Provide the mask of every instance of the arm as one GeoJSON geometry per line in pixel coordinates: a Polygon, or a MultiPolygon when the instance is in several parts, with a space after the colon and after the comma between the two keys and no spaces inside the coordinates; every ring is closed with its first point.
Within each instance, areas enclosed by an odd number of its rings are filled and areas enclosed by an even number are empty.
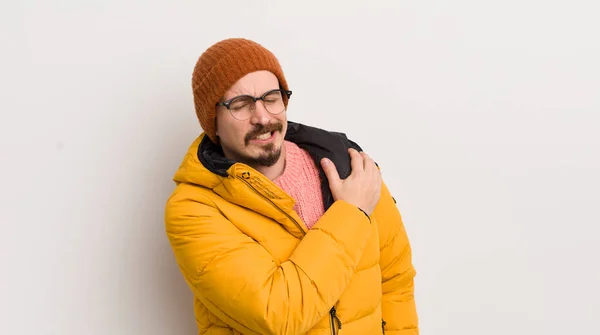
{"type": "Polygon", "coordinates": [[[243,334],[296,334],[305,333],[324,317],[341,295],[349,282],[371,231],[370,221],[357,207],[343,201],[337,201],[299,243],[287,261],[280,264],[258,243],[240,231],[215,208],[208,199],[192,200],[175,194],[168,202],[166,210],[166,226],[169,239],[179,266],[190,288],[208,309],[220,319],[243,334]]]}
{"type": "Polygon", "coordinates": [[[402,335],[419,335],[418,319],[414,297],[414,282],[415,270],[412,263],[411,247],[398,209],[395,202],[386,186],[382,185],[381,197],[373,215],[377,221],[381,239],[380,262],[382,274],[382,311],[385,322],[385,334],[402,335]]]}

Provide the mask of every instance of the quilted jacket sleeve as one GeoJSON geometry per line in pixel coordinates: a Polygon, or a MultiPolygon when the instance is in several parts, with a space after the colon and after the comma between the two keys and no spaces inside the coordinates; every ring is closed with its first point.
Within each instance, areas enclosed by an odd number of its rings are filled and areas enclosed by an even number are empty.
{"type": "Polygon", "coordinates": [[[371,232],[371,222],[357,207],[341,201],[337,201],[298,245],[288,260],[278,265],[269,252],[258,243],[240,231],[207,201],[191,200],[176,194],[167,202],[166,215],[166,230],[178,264],[189,286],[206,307],[220,319],[243,334],[300,334],[306,332],[325,316],[344,291],[350,280],[371,232]]]}
{"type": "Polygon", "coordinates": [[[380,263],[382,274],[382,308],[383,318],[386,323],[384,327],[386,335],[419,335],[418,319],[414,297],[414,278],[416,273],[412,263],[411,248],[399,210],[387,187],[383,184],[381,198],[373,214],[379,227],[381,244],[380,257],[380,263]]]}

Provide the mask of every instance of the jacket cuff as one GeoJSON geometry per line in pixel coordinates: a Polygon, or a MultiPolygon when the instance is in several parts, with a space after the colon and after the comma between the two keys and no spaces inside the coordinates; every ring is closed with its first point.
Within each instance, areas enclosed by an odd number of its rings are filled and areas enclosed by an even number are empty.
{"type": "Polygon", "coordinates": [[[364,210],[359,207],[356,207],[364,214],[366,215],[369,220],[369,222],[371,222],[371,218],[370,217],[364,210]]]}

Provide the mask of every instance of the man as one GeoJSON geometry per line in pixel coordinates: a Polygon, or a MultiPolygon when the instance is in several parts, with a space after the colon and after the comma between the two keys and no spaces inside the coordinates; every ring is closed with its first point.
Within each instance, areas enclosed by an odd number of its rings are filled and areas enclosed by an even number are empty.
{"type": "Polygon", "coordinates": [[[195,315],[200,334],[381,334],[418,335],[417,315],[413,295],[414,270],[409,242],[395,201],[382,181],[380,171],[372,159],[344,135],[288,121],[286,111],[291,94],[278,60],[271,52],[255,42],[244,39],[228,39],[215,44],[201,55],[194,69],[192,82],[196,113],[204,132],[191,145],[174,179],[177,185],[166,206],[166,230],[181,272],[195,296],[195,315]]]}

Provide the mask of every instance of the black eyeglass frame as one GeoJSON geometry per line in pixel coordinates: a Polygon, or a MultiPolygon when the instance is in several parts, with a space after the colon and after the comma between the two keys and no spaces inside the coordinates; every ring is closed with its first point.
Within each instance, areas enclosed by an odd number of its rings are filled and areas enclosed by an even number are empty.
{"type": "Polygon", "coordinates": [[[234,100],[241,97],[247,97],[251,98],[254,102],[255,104],[258,100],[262,100],[263,102],[267,95],[268,95],[276,91],[279,91],[286,96],[289,101],[293,91],[281,89],[274,89],[266,92],[261,96],[260,97],[256,97],[249,95],[240,95],[227,100],[223,102],[219,102],[215,105],[218,106],[224,106],[229,110],[230,110],[230,106],[233,100],[234,100]]]}

